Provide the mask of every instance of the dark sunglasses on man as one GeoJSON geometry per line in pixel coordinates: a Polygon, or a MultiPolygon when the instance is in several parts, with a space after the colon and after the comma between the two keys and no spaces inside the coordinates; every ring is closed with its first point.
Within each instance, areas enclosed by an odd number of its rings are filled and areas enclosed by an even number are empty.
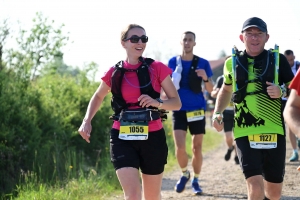
{"type": "Polygon", "coordinates": [[[129,39],[131,43],[138,43],[141,38],[142,43],[147,43],[148,41],[148,37],[144,35],[143,35],[140,37],[136,35],[132,35],[131,37],[123,40],[124,41],[128,41],[129,39]]]}

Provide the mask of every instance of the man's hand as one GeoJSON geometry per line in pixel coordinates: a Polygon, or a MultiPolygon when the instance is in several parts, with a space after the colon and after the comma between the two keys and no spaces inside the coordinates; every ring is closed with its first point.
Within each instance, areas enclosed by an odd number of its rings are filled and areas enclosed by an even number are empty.
{"type": "Polygon", "coordinates": [[[206,73],[204,69],[196,69],[195,72],[196,72],[198,77],[202,77],[203,80],[208,80],[207,74],[206,73]]]}
{"type": "Polygon", "coordinates": [[[282,94],[281,95],[281,90],[280,86],[274,84],[270,82],[266,82],[267,86],[268,84],[267,91],[267,92],[270,97],[275,99],[276,98],[280,98],[282,94]]]}
{"type": "Polygon", "coordinates": [[[222,131],[224,127],[223,120],[223,115],[219,112],[215,112],[213,115],[212,120],[214,128],[219,132],[221,132],[222,131]]]}

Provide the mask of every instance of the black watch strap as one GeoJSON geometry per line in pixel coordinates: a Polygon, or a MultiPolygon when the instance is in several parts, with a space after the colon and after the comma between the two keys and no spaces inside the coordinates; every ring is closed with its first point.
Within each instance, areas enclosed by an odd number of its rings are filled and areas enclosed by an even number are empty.
{"type": "Polygon", "coordinates": [[[156,98],[156,99],[159,103],[158,109],[159,108],[162,106],[163,102],[160,98],[156,98]]]}

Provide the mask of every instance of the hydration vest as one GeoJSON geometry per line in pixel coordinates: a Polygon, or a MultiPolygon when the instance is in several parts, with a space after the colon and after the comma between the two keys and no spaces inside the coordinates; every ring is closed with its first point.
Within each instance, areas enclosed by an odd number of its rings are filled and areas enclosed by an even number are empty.
{"type": "Polygon", "coordinates": [[[128,72],[136,72],[138,77],[141,94],[146,94],[150,96],[151,98],[155,99],[160,97],[160,93],[156,92],[153,88],[152,85],[152,81],[150,77],[149,70],[149,65],[151,65],[154,61],[153,59],[149,58],[143,59],[141,56],[139,59],[142,63],[138,68],[134,70],[132,69],[127,69],[123,68],[123,61],[118,62],[116,65],[111,77],[111,94],[112,92],[111,106],[114,112],[113,116],[110,118],[114,119],[118,118],[117,117],[123,109],[127,109],[130,106],[139,106],[139,102],[138,102],[127,104],[123,97],[121,92],[122,82],[125,73],[128,72]]]}
{"type": "MultiPolygon", "coordinates": [[[[191,66],[189,70],[188,77],[188,83],[190,88],[193,92],[197,94],[201,92],[202,92],[202,85],[201,87],[202,81],[202,77],[199,77],[195,71],[197,68],[199,60],[199,57],[195,55],[194,54],[191,66]]],[[[180,60],[177,62],[181,62],[181,58],[180,60]]],[[[178,63],[175,64],[178,65],[178,63]]]]}
{"type": "Polygon", "coordinates": [[[252,95],[262,93],[266,94],[270,99],[271,99],[267,93],[267,89],[268,85],[267,86],[266,81],[271,82],[273,82],[275,77],[274,72],[275,74],[275,58],[273,53],[272,50],[266,51],[268,50],[264,50],[261,54],[254,58],[253,70],[257,69],[261,69],[262,74],[251,80],[248,80],[248,58],[246,51],[242,52],[241,51],[237,52],[236,53],[236,73],[235,78],[236,76],[236,82],[238,89],[235,93],[234,91],[232,98],[233,102],[237,103],[241,103],[246,96],[248,95],[252,95]],[[248,83],[254,83],[256,82],[260,82],[262,83],[262,87],[252,92],[247,92],[247,87],[248,83]]]}

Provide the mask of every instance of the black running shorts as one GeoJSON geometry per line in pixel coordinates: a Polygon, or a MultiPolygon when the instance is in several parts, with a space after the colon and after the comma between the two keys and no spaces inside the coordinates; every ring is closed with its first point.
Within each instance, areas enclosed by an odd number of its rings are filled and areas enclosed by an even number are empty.
{"type": "Polygon", "coordinates": [[[247,137],[236,138],[236,147],[237,152],[240,162],[240,167],[242,168],[244,175],[246,179],[253,176],[258,175],[262,175],[266,181],[273,183],[279,183],[283,182],[283,178],[285,173],[285,168],[286,146],[286,139],[284,135],[279,135],[278,133],[277,138],[277,148],[271,149],[255,149],[251,148],[247,137]]]}
{"type": "Polygon", "coordinates": [[[206,125],[205,117],[201,120],[191,122],[187,122],[187,118],[186,111],[173,111],[172,117],[173,125],[173,130],[182,130],[187,131],[188,126],[189,128],[189,130],[192,135],[201,134],[205,134],[205,123],[206,125]]]}
{"type": "Polygon", "coordinates": [[[115,170],[125,167],[131,167],[135,168],[140,169],[143,174],[154,175],[160,174],[164,171],[164,167],[167,162],[168,148],[166,142],[166,138],[164,129],[152,132],[149,131],[148,140],[123,140],[118,138],[119,130],[113,129],[112,128],[110,138],[110,148],[111,162],[113,163],[115,170]]]}
{"type": "Polygon", "coordinates": [[[232,110],[224,110],[223,115],[224,131],[227,132],[231,131],[233,130],[234,120],[234,111],[232,110]]]}

